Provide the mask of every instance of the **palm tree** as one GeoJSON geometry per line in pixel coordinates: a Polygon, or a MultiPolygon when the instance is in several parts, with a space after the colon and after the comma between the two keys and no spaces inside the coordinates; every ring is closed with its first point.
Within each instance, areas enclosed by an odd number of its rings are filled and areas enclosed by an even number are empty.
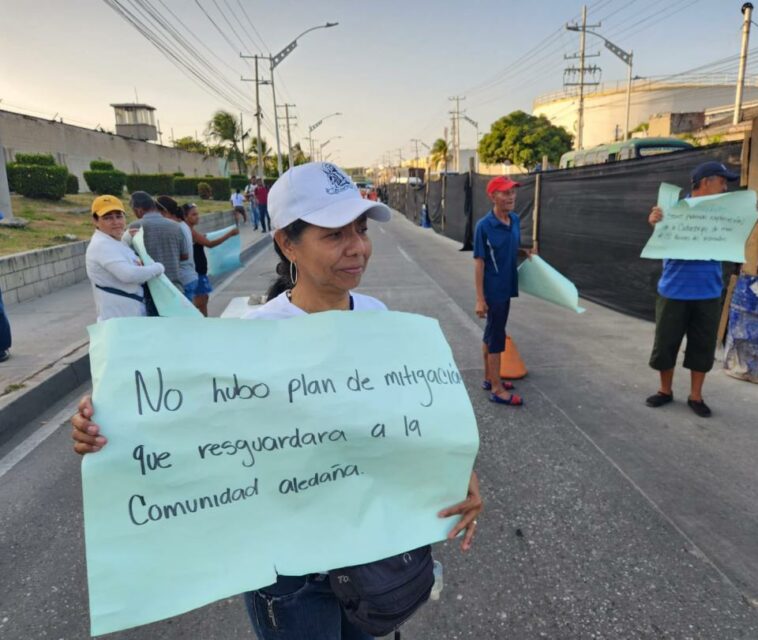
{"type": "MultiPolygon", "coordinates": [[[[248,162],[255,167],[257,172],[258,156],[258,142],[257,137],[253,136],[250,140],[249,145],[249,150],[247,156],[248,162]]],[[[264,174],[266,173],[265,168],[272,151],[265,138],[261,138],[261,152],[262,164],[264,168],[264,174]]]]}
{"type": "Polygon", "coordinates": [[[243,155],[240,150],[239,144],[245,135],[242,130],[240,124],[234,115],[228,112],[221,110],[217,110],[213,115],[212,119],[208,122],[207,133],[221,145],[227,147],[227,164],[236,160],[239,173],[245,173],[246,169],[243,155]]]}
{"type": "Polygon", "coordinates": [[[439,169],[440,164],[444,164],[446,172],[448,162],[451,158],[450,149],[446,139],[439,138],[433,142],[431,150],[431,161],[435,169],[439,169]]]}

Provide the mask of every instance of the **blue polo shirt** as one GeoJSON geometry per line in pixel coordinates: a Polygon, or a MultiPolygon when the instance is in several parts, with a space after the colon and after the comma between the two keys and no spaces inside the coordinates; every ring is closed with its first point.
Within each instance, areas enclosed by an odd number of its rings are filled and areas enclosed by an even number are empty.
{"type": "Polygon", "coordinates": [[[476,225],[474,236],[474,258],[481,258],[484,262],[484,291],[485,299],[489,302],[503,302],[518,296],[517,256],[520,245],[520,220],[515,212],[509,212],[510,224],[503,224],[491,210],[476,225]]]}
{"type": "Polygon", "coordinates": [[[723,285],[722,267],[721,262],[712,260],[697,260],[663,259],[663,271],[658,284],[658,292],[661,296],[676,300],[700,300],[717,298],[721,296],[723,285]]]}

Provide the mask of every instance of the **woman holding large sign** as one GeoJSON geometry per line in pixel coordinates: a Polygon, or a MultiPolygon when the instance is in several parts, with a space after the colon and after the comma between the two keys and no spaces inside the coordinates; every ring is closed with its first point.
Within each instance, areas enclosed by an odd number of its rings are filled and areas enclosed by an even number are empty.
{"type": "MultiPolygon", "coordinates": [[[[287,170],[271,189],[269,203],[276,250],[280,260],[277,270],[278,278],[269,291],[267,304],[247,314],[248,319],[281,320],[325,311],[386,310],[385,305],[375,298],[351,292],[359,285],[372,253],[372,245],[367,233],[367,220],[388,221],[392,215],[386,205],[363,199],[349,177],[336,166],[326,163],[310,163],[287,170]]],[[[346,596],[340,584],[356,584],[362,567],[367,569],[360,580],[402,580],[405,567],[419,559],[427,569],[431,558],[426,547],[412,550],[394,557],[365,565],[304,576],[280,576],[276,583],[244,595],[255,631],[261,640],[367,640],[381,633],[361,618],[361,613],[344,606],[346,596]]],[[[476,474],[472,472],[466,500],[438,512],[441,518],[460,517],[447,536],[452,539],[463,533],[461,547],[466,552],[470,547],[482,506],[476,474]]],[[[108,442],[92,419],[94,411],[89,397],[85,397],[72,421],[75,452],[83,454],[99,451],[108,442]]],[[[425,587],[423,601],[428,597],[430,584],[425,587]]],[[[408,608],[408,616],[415,608],[418,603],[408,608]]],[[[458,375],[451,370],[446,376],[458,375]]]]}

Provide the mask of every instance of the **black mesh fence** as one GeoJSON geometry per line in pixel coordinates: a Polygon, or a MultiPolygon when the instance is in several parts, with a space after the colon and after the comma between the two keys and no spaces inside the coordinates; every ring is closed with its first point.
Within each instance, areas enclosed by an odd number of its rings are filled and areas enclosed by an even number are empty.
{"type": "Polygon", "coordinates": [[[657,282],[661,268],[661,261],[640,258],[640,252],[652,233],[647,218],[650,208],[656,203],[658,188],[662,181],[688,188],[690,171],[698,164],[712,158],[723,161],[732,168],[739,168],[741,143],[731,143],[712,148],[697,149],[620,163],[553,172],[543,174],[541,189],[539,244],[541,256],[577,285],[581,296],[631,315],[649,319],[653,318],[657,282]]]}
{"type": "Polygon", "coordinates": [[[443,185],[442,180],[429,182],[428,189],[428,198],[427,202],[429,218],[433,228],[438,232],[442,232],[442,203],[443,185]]]}
{"type": "Polygon", "coordinates": [[[465,244],[465,234],[467,226],[467,218],[471,213],[465,209],[468,178],[467,174],[461,175],[453,175],[447,176],[447,186],[445,194],[444,219],[445,220],[444,231],[444,235],[465,244]]]}
{"type": "Polygon", "coordinates": [[[408,186],[406,193],[405,215],[409,220],[415,224],[419,224],[420,220],[421,209],[424,202],[425,192],[423,187],[412,186],[408,186]]]}

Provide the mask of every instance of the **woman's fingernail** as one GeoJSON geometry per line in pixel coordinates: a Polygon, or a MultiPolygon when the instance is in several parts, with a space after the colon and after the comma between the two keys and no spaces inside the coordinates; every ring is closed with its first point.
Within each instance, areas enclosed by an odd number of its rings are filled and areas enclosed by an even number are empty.
{"type": "Polygon", "coordinates": [[[93,446],[92,449],[93,453],[94,452],[100,451],[101,447],[95,446],[93,446]]]}
{"type": "Polygon", "coordinates": [[[93,426],[89,426],[87,429],[87,433],[93,435],[97,433],[97,429],[93,426]]]}
{"type": "Polygon", "coordinates": [[[100,436],[98,436],[95,440],[95,441],[98,445],[102,445],[105,444],[106,441],[104,437],[100,436]]]}

